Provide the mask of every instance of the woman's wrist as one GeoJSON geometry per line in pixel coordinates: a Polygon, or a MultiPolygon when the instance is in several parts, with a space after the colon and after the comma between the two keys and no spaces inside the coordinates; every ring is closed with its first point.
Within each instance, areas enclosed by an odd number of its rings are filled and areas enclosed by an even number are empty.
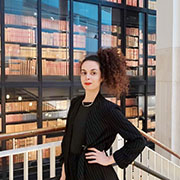
{"type": "Polygon", "coordinates": [[[113,155],[109,156],[108,157],[108,162],[109,160],[108,165],[111,165],[115,163],[115,161],[113,155]]]}

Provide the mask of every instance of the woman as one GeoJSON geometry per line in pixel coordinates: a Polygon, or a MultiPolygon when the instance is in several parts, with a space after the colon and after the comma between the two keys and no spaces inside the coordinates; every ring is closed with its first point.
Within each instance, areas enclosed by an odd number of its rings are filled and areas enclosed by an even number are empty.
{"type": "Polygon", "coordinates": [[[74,98],[71,102],[70,108],[68,113],[66,130],[62,145],[62,152],[61,156],[63,163],[62,168],[62,172],[60,180],[119,180],[112,166],[115,162],[121,168],[127,167],[139,154],[145,148],[145,140],[139,132],[124,116],[121,111],[119,106],[107,100],[101,95],[100,91],[102,84],[113,93],[120,96],[123,92],[127,92],[128,86],[128,78],[126,75],[126,65],[125,58],[120,54],[118,52],[117,48],[109,48],[105,49],[99,49],[96,55],[92,55],[87,57],[82,61],[80,69],[82,87],[85,89],[85,95],[74,98]],[[123,147],[116,151],[111,156],[107,156],[106,152],[111,146],[116,136],[118,132],[126,141],[123,147]]]}

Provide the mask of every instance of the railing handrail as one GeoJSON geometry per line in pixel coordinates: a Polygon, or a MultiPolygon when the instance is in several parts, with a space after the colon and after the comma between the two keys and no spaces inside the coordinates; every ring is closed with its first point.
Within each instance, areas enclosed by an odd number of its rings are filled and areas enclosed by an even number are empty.
{"type": "MultiPolygon", "coordinates": [[[[8,150],[7,150],[0,152],[0,158],[4,157],[11,156],[19,154],[27,153],[29,152],[41,150],[46,149],[53,147],[55,147],[60,146],[61,142],[62,141],[55,141],[57,142],[52,142],[38,145],[26,147],[16,149],[8,150]]],[[[164,176],[160,173],[136,161],[135,161],[131,164],[134,166],[135,166],[140,169],[158,178],[162,180],[170,180],[170,179],[164,176]]],[[[115,164],[114,162],[113,166],[117,166],[116,162],[115,164]]]]}
{"type": "Polygon", "coordinates": [[[55,127],[41,128],[32,130],[24,131],[17,132],[13,133],[6,133],[0,134],[0,141],[5,140],[7,140],[15,138],[15,139],[18,138],[29,137],[34,136],[47,134],[58,131],[62,131],[65,130],[65,127],[63,126],[64,127],[60,126],[53,126],[55,127]]]}
{"type": "MultiPolygon", "coordinates": [[[[65,127],[63,126],[53,126],[55,127],[41,128],[33,130],[19,132],[13,133],[8,133],[0,134],[0,141],[5,140],[7,140],[15,138],[15,139],[18,138],[29,137],[33,136],[42,135],[54,132],[59,131],[65,130],[65,127]]],[[[169,148],[163,144],[159,141],[149,135],[140,129],[138,127],[138,129],[142,135],[160,147],[166,151],[173,155],[179,159],[180,159],[180,155],[179,155],[169,148]]]]}
{"type": "Polygon", "coordinates": [[[176,153],[171,149],[165,145],[163,144],[159,141],[146,133],[140,129],[138,127],[138,129],[142,135],[157,145],[166,151],[173,155],[179,159],[180,159],[180,155],[179,155],[176,153]]]}

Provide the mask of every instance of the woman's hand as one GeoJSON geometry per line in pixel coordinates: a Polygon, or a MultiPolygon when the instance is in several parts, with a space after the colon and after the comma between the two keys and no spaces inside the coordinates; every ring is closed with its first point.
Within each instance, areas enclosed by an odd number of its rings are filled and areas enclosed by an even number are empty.
{"type": "Polygon", "coordinates": [[[107,156],[105,153],[105,151],[100,151],[95,148],[89,148],[87,149],[94,152],[89,152],[85,154],[87,160],[91,160],[87,162],[90,164],[97,163],[102,165],[104,166],[113,165],[111,164],[115,163],[115,161],[113,157],[114,156],[107,156]]]}

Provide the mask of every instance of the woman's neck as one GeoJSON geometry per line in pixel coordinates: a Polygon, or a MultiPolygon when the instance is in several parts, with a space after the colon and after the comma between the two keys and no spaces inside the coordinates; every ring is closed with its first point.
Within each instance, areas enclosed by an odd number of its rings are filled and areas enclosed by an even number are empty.
{"type": "Polygon", "coordinates": [[[85,93],[85,97],[83,101],[84,102],[93,102],[94,101],[96,97],[99,92],[99,89],[95,91],[86,91],[85,93]]]}

